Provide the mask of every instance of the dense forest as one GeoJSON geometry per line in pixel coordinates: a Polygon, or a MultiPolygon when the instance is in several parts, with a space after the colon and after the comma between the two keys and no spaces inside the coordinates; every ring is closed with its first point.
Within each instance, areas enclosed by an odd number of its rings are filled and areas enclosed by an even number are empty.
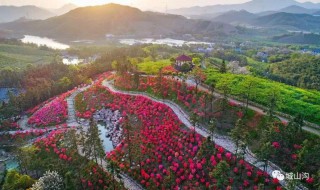
{"type": "Polygon", "coordinates": [[[290,58],[283,61],[272,64],[271,65],[269,70],[270,74],[268,77],[273,80],[274,80],[303,88],[315,89],[320,90],[320,59],[315,56],[304,54],[293,54],[290,58]]]}

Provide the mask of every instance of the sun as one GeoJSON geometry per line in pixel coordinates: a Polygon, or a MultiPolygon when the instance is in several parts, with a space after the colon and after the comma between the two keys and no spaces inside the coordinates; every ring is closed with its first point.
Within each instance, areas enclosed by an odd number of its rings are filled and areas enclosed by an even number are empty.
{"type": "Polygon", "coordinates": [[[70,2],[75,4],[79,6],[84,6],[99,5],[111,3],[123,4],[124,5],[129,5],[135,1],[133,0],[89,0],[91,1],[85,0],[70,0],[70,2]]]}

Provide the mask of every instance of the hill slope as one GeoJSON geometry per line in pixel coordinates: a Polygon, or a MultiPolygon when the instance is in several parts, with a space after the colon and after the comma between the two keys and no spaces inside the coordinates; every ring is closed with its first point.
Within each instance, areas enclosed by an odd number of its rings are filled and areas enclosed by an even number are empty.
{"type": "Polygon", "coordinates": [[[0,23],[7,22],[12,22],[12,21],[20,19],[22,17],[26,18],[27,19],[34,19],[32,20],[44,19],[51,18],[49,17],[55,16],[55,14],[47,10],[34,6],[24,6],[20,7],[12,6],[0,6],[0,23]]]}
{"type": "Polygon", "coordinates": [[[226,34],[237,31],[231,25],[206,21],[186,19],[185,17],[174,15],[168,15],[150,12],[143,12],[135,8],[114,4],[106,4],[108,5],[78,8],[60,16],[51,18],[43,21],[19,22],[14,22],[0,25],[0,29],[19,31],[23,34],[27,34],[50,37],[55,39],[64,40],[95,39],[104,39],[106,34],[127,35],[138,37],[147,37],[163,35],[166,36],[171,36],[185,34],[199,34],[207,36],[226,34]]]}
{"type": "Polygon", "coordinates": [[[268,27],[280,27],[288,29],[297,30],[302,30],[315,31],[320,29],[320,22],[319,17],[314,16],[306,14],[300,14],[280,13],[276,13],[274,14],[260,17],[256,19],[253,23],[256,25],[268,27]]]}
{"type": "Polygon", "coordinates": [[[213,19],[214,21],[218,21],[233,24],[243,24],[252,22],[254,19],[258,17],[255,14],[247,12],[248,11],[242,10],[240,11],[230,11],[226,13],[224,13],[218,16],[213,19]]]}
{"type": "Polygon", "coordinates": [[[278,12],[290,13],[297,14],[312,14],[316,12],[316,11],[320,11],[317,9],[309,9],[295,5],[293,5],[288,7],[287,7],[279,10],[278,12]]]}

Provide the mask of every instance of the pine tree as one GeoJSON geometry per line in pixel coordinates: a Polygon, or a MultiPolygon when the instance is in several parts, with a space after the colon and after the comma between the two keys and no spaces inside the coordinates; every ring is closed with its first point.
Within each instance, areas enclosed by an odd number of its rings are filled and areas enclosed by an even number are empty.
{"type": "Polygon", "coordinates": [[[217,182],[216,184],[219,189],[222,188],[222,189],[226,187],[226,185],[228,182],[228,176],[229,176],[228,172],[230,167],[227,162],[223,160],[222,162],[221,160],[209,175],[213,177],[217,180],[217,182]]]}
{"type": "Polygon", "coordinates": [[[100,158],[102,163],[102,158],[104,158],[104,151],[101,140],[99,136],[99,131],[97,125],[93,122],[91,120],[90,125],[90,126],[86,135],[85,143],[84,146],[85,154],[88,158],[92,158],[94,159],[97,164],[98,162],[98,158],[100,158]]]}
{"type": "Polygon", "coordinates": [[[227,72],[227,68],[226,65],[225,60],[223,60],[221,66],[220,67],[220,71],[219,69],[220,73],[226,73],[227,72]]]}

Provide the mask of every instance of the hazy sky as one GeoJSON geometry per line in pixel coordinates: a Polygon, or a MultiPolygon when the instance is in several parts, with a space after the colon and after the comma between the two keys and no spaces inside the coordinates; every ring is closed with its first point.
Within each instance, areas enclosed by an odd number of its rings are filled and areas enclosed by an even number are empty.
{"type": "MultiPolygon", "coordinates": [[[[18,6],[25,5],[30,5],[30,4],[39,6],[47,8],[57,8],[67,3],[72,3],[81,6],[95,5],[104,4],[112,2],[116,3],[129,5],[133,6],[138,7],[145,10],[148,9],[163,11],[165,10],[167,4],[168,9],[181,8],[181,7],[200,6],[219,4],[225,4],[242,3],[250,0],[0,0],[0,5],[14,5],[18,6]]],[[[320,3],[320,0],[297,0],[303,2],[309,1],[316,2],[320,3]]]]}

